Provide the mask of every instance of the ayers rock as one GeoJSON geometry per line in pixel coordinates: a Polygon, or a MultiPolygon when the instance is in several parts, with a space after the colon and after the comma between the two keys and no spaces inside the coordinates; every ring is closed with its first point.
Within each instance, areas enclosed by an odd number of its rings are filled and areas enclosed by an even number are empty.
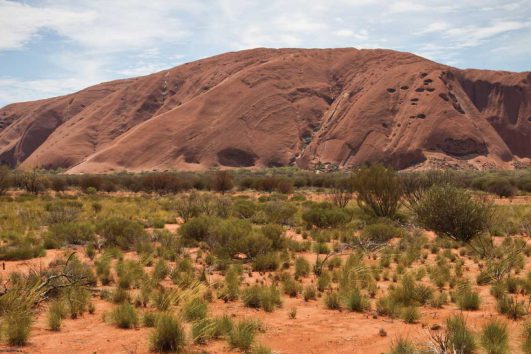
{"type": "Polygon", "coordinates": [[[31,102],[12,104],[0,109],[0,162],[27,168],[63,168],[72,173],[93,172],[171,170],[201,170],[211,168],[244,168],[295,165],[304,168],[329,167],[347,168],[365,163],[378,161],[399,169],[450,166],[466,168],[512,168],[528,164],[531,159],[531,74],[480,70],[462,70],[436,63],[412,54],[386,50],[328,49],[260,49],[228,53],[189,63],[147,76],[103,83],[69,95],[31,102]]]}

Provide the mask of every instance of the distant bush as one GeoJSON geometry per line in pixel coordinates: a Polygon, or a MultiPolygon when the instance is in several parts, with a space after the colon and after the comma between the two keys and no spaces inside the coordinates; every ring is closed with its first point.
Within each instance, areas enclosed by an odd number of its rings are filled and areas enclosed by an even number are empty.
{"type": "Polygon", "coordinates": [[[91,223],[71,222],[61,223],[50,225],[46,234],[44,235],[44,239],[46,248],[58,248],[67,244],[84,244],[94,239],[94,230],[91,223]]]}
{"type": "Polygon", "coordinates": [[[357,193],[357,201],[360,208],[372,215],[379,217],[394,217],[398,209],[402,193],[402,188],[399,180],[395,172],[380,165],[375,165],[363,168],[357,171],[353,177],[353,185],[354,189],[357,193]]]}
{"type": "Polygon", "coordinates": [[[96,232],[105,240],[105,246],[116,246],[125,250],[129,250],[142,243],[147,240],[147,235],[141,223],[118,217],[113,217],[100,221],[96,226],[96,232]]]}
{"type": "Polygon", "coordinates": [[[389,240],[394,237],[400,236],[404,233],[401,229],[397,228],[392,225],[383,223],[378,223],[372,224],[366,226],[362,231],[362,237],[374,242],[381,243],[387,242],[389,240]]]}
{"type": "Polygon", "coordinates": [[[307,226],[310,227],[315,226],[319,228],[331,228],[338,227],[342,226],[346,224],[351,220],[352,216],[346,209],[340,208],[332,207],[326,204],[320,204],[314,206],[308,210],[303,213],[302,217],[307,226]]]}
{"type": "Polygon", "coordinates": [[[45,252],[43,247],[39,241],[34,237],[30,235],[26,236],[22,236],[12,232],[0,233],[0,240],[3,242],[0,246],[0,260],[25,260],[44,256],[45,252]]]}

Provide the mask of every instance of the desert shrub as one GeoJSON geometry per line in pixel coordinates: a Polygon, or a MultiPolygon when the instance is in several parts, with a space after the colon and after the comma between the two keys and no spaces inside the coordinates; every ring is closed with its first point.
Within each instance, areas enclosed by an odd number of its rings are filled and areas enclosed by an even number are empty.
{"type": "Polygon", "coordinates": [[[523,317],[527,314],[527,311],[523,301],[518,301],[515,297],[511,296],[504,295],[497,299],[496,308],[499,313],[504,315],[513,320],[517,320],[523,317]]]}
{"type": "Polygon", "coordinates": [[[32,235],[23,236],[13,232],[4,232],[0,234],[1,245],[0,243],[0,260],[25,260],[44,256],[45,252],[43,247],[39,241],[32,235]]]}
{"type": "Polygon", "coordinates": [[[280,264],[280,260],[279,256],[277,252],[269,252],[262,255],[258,255],[258,256],[254,258],[252,266],[254,271],[273,271],[277,270],[280,264]]]}
{"type": "Polygon", "coordinates": [[[235,217],[243,219],[250,219],[254,216],[257,211],[257,205],[253,202],[249,200],[245,200],[239,199],[234,203],[233,208],[233,213],[235,217]]]}
{"type": "Polygon", "coordinates": [[[379,243],[383,243],[389,240],[394,237],[400,236],[404,233],[400,229],[393,226],[393,225],[382,223],[378,223],[372,224],[366,226],[362,231],[362,237],[373,242],[379,243]]]}
{"type": "Polygon", "coordinates": [[[333,292],[327,293],[325,296],[325,304],[328,309],[333,310],[340,310],[341,308],[341,301],[338,292],[333,292]]]}
{"type": "Polygon", "coordinates": [[[289,225],[293,223],[293,218],[297,211],[297,207],[287,202],[278,200],[274,201],[265,202],[261,209],[265,216],[266,223],[278,224],[283,225],[289,225]]]}
{"type": "Polygon", "coordinates": [[[106,256],[102,256],[95,262],[96,270],[96,274],[103,285],[107,285],[111,283],[112,282],[111,267],[111,257],[106,256]]]}
{"type": "Polygon", "coordinates": [[[373,165],[373,166],[362,168],[355,173],[353,179],[353,187],[357,194],[357,203],[361,209],[370,214],[379,217],[394,217],[398,209],[402,193],[400,182],[395,172],[380,165],[373,165]]]}
{"type": "Polygon", "coordinates": [[[214,190],[219,192],[224,193],[232,189],[234,185],[233,182],[233,178],[229,171],[217,171],[214,175],[213,177],[212,186],[214,190]]]}
{"type": "Polygon", "coordinates": [[[191,333],[194,343],[199,344],[205,344],[211,337],[212,339],[215,324],[212,320],[208,318],[204,318],[196,321],[192,323],[191,329],[191,333]]]}
{"type": "Polygon", "coordinates": [[[272,354],[273,352],[270,348],[260,345],[256,346],[255,345],[252,349],[251,354],[272,354]]]}
{"type": "Polygon", "coordinates": [[[447,328],[448,347],[459,353],[467,354],[471,354],[475,352],[477,346],[475,338],[472,332],[468,328],[465,321],[464,317],[461,315],[455,315],[448,318],[446,322],[447,328]]]}
{"type": "Polygon", "coordinates": [[[127,250],[133,249],[137,245],[146,241],[147,239],[147,235],[141,223],[118,217],[112,217],[101,221],[97,224],[96,229],[97,233],[105,240],[105,246],[116,246],[122,249],[127,250]]]}
{"type": "Polygon", "coordinates": [[[428,229],[457,241],[468,242],[472,241],[475,237],[487,230],[492,208],[490,204],[482,201],[475,200],[469,192],[447,185],[445,186],[435,186],[429,189],[424,195],[418,204],[415,205],[414,210],[421,225],[428,229]]]}
{"type": "Polygon", "coordinates": [[[61,295],[65,302],[69,311],[70,317],[74,319],[86,312],[88,309],[90,301],[90,292],[85,286],[77,285],[75,286],[70,286],[63,289],[61,295]]]}
{"type": "Polygon", "coordinates": [[[390,354],[415,354],[418,352],[416,346],[412,341],[408,339],[403,337],[399,337],[397,341],[392,344],[390,354]]]}
{"type": "Polygon", "coordinates": [[[284,231],[282,225],[272,224],[268,224],[261,227],[261,233],[267,238],[271,241],[271,248],[275,250],[280,250],[284,248],[285,244],[285,240],[283,236],[284,231]]]}
{"type": "Polygon", "coordinates": [[[94,239],[94,233],[92,224],[79,222],[69,222],[65,223],[58,223],[50,225],[47,232],[44,237],[44,240],[46,248],[58,248],[67,244],[73,244],[78,245],[86,243],[94,239]]]}
{"type": "Polygon", "coordinates": [[[309,275],[311,267],[310,263],[303,257],[297,257],[295,261],[295,277],[304,277],[309,275]]]}
{"type": "Polygon", "coordinates": [[[151,336],[151,349],[160,352],[181,352],[185,345],[185,330],[179,321],[171,314],[162,313],[158,316],[155,328],[151,336]]]}
{"type": "Polygon", "coordinates": [[[239,349],[243,351],[248,351],[251,347],[254,341],[255,336],[257,329],[257,324],[253,321],[247,320],[243,320],[236,323],[233,327],[229,333],[228,337],[228,341],[231,347],[239,349]]]}
{"type": "Polygon", "coordinates": [[[30,311],[26,309],[13,309],[7,313],[4,317],[4,321],[7,340],[8,344],[14,346],[22,346],[26,344],[28,340],[31,329],[31,324],[33,323],[33,319],[32,315],[30,311]]]}
{"type": "Polygon", "coordinates": [[[228,315],[224,315],[216,317],[213,320],[214,327],[212,333],[212,338],[219,338],[223,336],[228,336],[229,334],[232,330],[234,326],[232,318],[228,315]]]}
{"type": "Polygon", "coordinates": [[[391,318],[395,318],[399,316],[401,307],[399,303],[398,303],[390,296],[385,296],[378,299],[376,303],[376,310],[379,315],[386,316],[391,318]]]}
{"type": "Polygon", "coordinates": [[[272,312],[274,308],[281,305],[280,293],[279,292],[274,285],[268,286],[267,287],[255,285],[250,287],[243,290],[242,295],[242,299],[245,306],[253,308],[263,308],[267,312],[272,312]]]}
{"type": "Polygon", "coordinates": [[[218,221],[218,219],[214,217],[208,216],[197,216],[199,217],[192,218],[188,220],[179,228],[179,232],[182,237],[186,240],[201,241],[206,242],[212,228],[218,221]]]}
{"type": "Polygon", "coordinates": [[[60,300],[56,300],[51,302],[48,310],[47,320],[49,328],[53,331],[60,331],[62,319],[66,316],[66,309],[63,302],[60,300]]]}
{"type": "Polygon", "coordinates": [[[329,285],[331,281],[330,273],[325,271],[320,274],[318,279],[317,282],[317,287],[320,292],[323,292],[329,285]]]}
{"type": "Polygon", "coordinates": [[[125,260],[119,261],[116,265],[116,272],[118,276],[118,286],[124,289],[135,288],[139,288],[144,280],[146,279],[146,275],[144,271],[144,267],[140,263],[133,260],[125,260]]]}
{"type": "Polygon", "coordinates": [[[457,304],[461,310],[478,310],[480,305],[480,298],[478,292],[474,291],[471,286],[469,282],[463,282],[458,284],[455,296],[457,304]]]}
{"type": "Polygon", "coordinates": [[[402,309],[401,313],[401,317],[404,322],[409,324],[412,323],[416,323],[421,316],[418,307],[414,306],[407,306],[402,309]]]}
{"type": "Polygon", "coordinates": [[[294,279],[289,275],[284,275],[282,280],[282,284],[283,290],[285,294],[291,297],[295,297],[302,291],[302,287],[300,283],[294,279]]]}
{"type": "Polygon", "coordinates": [[[48,202],[45,206],[47,224],[66,223],[73,222],[77,219],[79,215],[83,210],[83,203],[76,200],[59,200],[52,202],[48,202]]]}
{"type": "Polygon", "coordinates": [[[314,206],[302,214],[302,218],[305,223],[309,227],[315,226],[319,228],[334,228],[342,226],[346,224],[350,221],[352,217],[348,210],[341,208],[332,207],[325,203],[314,205],[314,206]]]}
{"type": "Polygon", "coordinates": [[[524,323],[522,349],[525,354],[530,354],[531,352],[531,322],[527,321],[529,322],[524,323]]]}
{"type": "Polygon", "coordinates": [[[155,327],[158,316],[158,313],[154,312],[145,312],[142,317],[142,322],[143,326],[148,327],[155,327]]]}
{"type": "Polygon", "coordinates": [[[185,302],[182,309],[183,318],[187,321],[193,321],[202,319],[206,318],[208,311],[208,306],[207,302],[199,297],[194,297],[185,302]]]}
{"type": "Polygon", "coordinates": [[[125,329],[129,329],[137,327],[139,319],[138,320],[138,315],[134,307],[128,302],[123,302],[114,309],[111,314],[111,318],[113,322],[117,327],[125,329]]]}
{"type": "Polygon", "coordinates": [[[368,298],[361,293],[359,289],[355,288],[349,292],[346,296],[346,308],[352,311],[359,312],[363,312],[370,309],[370,302],[368,298]]]}
{"type": "Polygon", "coordinates": [[[429,302],[429,305],[435,308],[441,308],[446,304],[448,303],[448,297],[445,292],[437,292],[432,298],[429,302]]]}
{"type": "Polygon", "coordinates": [[[229,268],[225,275],[225,281],[224,286],[219,297],[226,301],[234,301],[238,299],[240,290],[239,289],[241,281],[240,274],[234,266],[229,268]]]}
{"type": "Polygon", "coordinates": [[[509,345],[509,336],[508,329],[506,324],[498,320],[493,320],[488,323],[483,327],[481,337],[481,344],[485,350],[487,354],[505,354],[510,352],[509,345]]]}
{"type": "Polygon", "coordinates": [[[156,264],[153,271],[153,277],[156,281],[160,281],[164,279],[168,276],[170,270],[165,260],[164,259],[160,259],[156,264]]]}
{"type": "Polygon", "coordinates": [[[307,285],[309,286],[305,286],[303,290],[303,297],[305,301],[314,300],[316,299],[317,289],[312,285],[307,285]]]}

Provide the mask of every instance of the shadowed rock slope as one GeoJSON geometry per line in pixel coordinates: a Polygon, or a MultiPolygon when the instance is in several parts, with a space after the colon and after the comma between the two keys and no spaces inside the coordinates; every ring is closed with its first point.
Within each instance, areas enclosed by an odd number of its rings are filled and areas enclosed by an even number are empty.
{"type": "Polygon", "coordinates": [[[212,168],[245,168],[294,165],[305,168],[328,167],[346,168],[377,160],[399,169],[448,166],[467,168],[508,168],[528,163],[531,157],[531,74],[477,70],[461,70],[439,64],[411,54],[385,50],[328,49],[260,49],[228,53],[189,63],[147,76],[104,83],[70,95],[32,102],[12,104],[0,109],[0,162],[26,167],[64,168],[74,173],[86,172],[139,171],[176,169],[197,170],[212,168]]]}

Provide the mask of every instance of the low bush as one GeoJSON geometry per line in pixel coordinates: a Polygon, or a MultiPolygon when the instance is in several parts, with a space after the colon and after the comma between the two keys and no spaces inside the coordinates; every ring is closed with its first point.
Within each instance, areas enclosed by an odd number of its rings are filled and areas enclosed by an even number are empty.
{"type": "Polygon", "coordinates": [[[485,350],[487,354],[505,354],[510,352],[509,343],[509,334],[508,329],[506,324],[497,320],[493,320],[488,323],[483,327],[481,335],[481,345],[485,350]]]}
{"type": "Polygon", "coordinates": [[[111,317],[112,321],[117,327],[125,329],[129,329],[137,327],[139,320],[138,315],[135,309],[131,304],[127,302],[123,302],[114,309],[111,313],[111,317]]]}
{"type": "Polygon", "coordinates": [[[151,350],[159,352],[181,352],[184,348],[186,339],[185,334],[185,330],[181,324],[172,314],[163,313],[158,316],[155,328],[151,336],[151,350]]]}
{"type": "Polygon", "coordinates": [[[229,333],[228,337],[228,341],[231,347],[236,348],[243,351],[248,351],[252,347],[257,329],[257,325],[256,322],[248,320],[243,320],[236,323],[233,327],[229,333]]]}

